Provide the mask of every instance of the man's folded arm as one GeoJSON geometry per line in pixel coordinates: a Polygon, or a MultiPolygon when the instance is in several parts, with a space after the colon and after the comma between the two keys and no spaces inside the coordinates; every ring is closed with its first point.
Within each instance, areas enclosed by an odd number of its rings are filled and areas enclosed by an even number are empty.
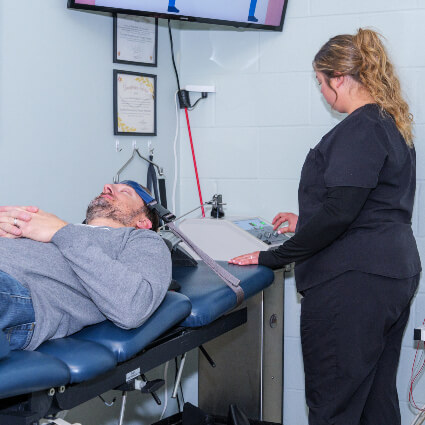
{"type": "Polygon", "coordinates": [[[91,242],[89,234],[82,231],[81,226],[67,225],[53,236],[52,241],[58,248],[80,280],[90,297],[102,313],[117,326],[127,329],[140,326],[153,312],[159,305],[166,294],[171,278],[171,265],[170,252],[159,236],[152,232],[133,232],[117,259],[112,258],[102,250],[100,246],[91,242]]]}

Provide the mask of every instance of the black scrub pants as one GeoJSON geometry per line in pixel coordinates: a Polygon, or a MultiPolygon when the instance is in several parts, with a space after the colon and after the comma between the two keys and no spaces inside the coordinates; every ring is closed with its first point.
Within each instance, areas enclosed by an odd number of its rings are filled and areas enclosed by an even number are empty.
{"type": "Polygon", "coordinates": [[[396,377],[403,333],[408,320],[411,301],[419,281],[419,275],[408,279],[395,279],[354,271],[349,271],[303,292],[301,311],[301,338],[304,362],[306,399],[309,410],[309,425],[400,425],[401,421],[396,384],[396,377]]]}

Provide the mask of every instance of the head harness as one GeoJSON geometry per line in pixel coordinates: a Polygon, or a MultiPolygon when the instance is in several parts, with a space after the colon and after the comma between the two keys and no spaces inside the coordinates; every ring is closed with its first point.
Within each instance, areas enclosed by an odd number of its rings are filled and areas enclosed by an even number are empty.
{"type": "Polygon", "coordinates": [[[118,183],[120,184],[124,184],[132,187],[145,203],[148,208],[156,212],[160,219],[162,219],[165,223],[169,223],[175,219],[175,215],[165,208],[154,199],[140,184],[134,181],[130,180],[125,180],[118,183]]]}

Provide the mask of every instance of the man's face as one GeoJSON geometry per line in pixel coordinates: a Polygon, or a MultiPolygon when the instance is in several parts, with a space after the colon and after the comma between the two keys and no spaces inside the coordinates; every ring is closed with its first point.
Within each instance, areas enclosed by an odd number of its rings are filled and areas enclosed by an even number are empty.
{"type": "Polygon", "coordinates": [[[105,218],[114,220],[126,227],[136,227],[137,221],[146,217],[144,210],[145,205],[143,201],[133,188],[124,184],[108,184],[104,186],[103,191],[100,195],[91,201],[88,207],[86,217],[87,223],[96,218],[105,218]]]}

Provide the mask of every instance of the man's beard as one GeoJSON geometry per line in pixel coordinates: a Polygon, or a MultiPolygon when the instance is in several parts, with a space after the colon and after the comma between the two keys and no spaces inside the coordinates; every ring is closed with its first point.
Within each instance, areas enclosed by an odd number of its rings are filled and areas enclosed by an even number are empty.
{"type": "Polygon", "coordinates": [[[141,210],[125,213],[119,208],[119,205],[115,205],[111,203],[105,198],[100,195],[91,201],[87,209],[86,216],[86,222],[89,223],[93,220],[97,218],[102,218],[111,219],[125,226],[131,226],[131,224],[134,220],[134,218],[140,214],[141,210]]]}

